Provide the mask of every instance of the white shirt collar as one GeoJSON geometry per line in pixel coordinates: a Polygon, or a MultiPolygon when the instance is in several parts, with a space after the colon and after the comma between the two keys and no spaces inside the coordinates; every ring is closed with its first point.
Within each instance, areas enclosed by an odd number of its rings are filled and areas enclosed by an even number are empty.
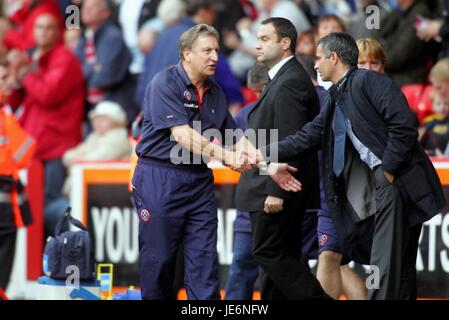
{"type": "Polygon", "coordinates": [[[290,59],[294,57],[293,55],[290,56],[283,59],[270,69],[268,72],[270,80],[273,80],[276,75],[285,63],[287,63],[290,59]]]}

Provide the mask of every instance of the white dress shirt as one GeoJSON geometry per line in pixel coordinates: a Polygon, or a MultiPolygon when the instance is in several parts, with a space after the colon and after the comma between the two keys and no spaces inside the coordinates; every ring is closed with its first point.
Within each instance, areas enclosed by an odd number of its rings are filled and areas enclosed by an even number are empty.
{"type": "Polygon", "coordinates": [[[268,72],[270,80],[272,80],[285,63],[286,63],[295,56],[292,55],[283,59],[270,69],[268,72]]]}

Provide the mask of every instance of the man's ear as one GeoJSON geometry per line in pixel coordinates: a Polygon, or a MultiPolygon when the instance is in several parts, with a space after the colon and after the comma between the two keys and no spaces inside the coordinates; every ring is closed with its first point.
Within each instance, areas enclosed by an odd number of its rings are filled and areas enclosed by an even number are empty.
{"type": "Polygon", "coordinates": [[[184,49],[182,53],[185,61],[190,63],[191,62],[191,58],[190,55],[191,51],[187,49],[184,49]]]}
{"type": "Polygon", "coordinates": [[[291,39],[289,37],[285,37],[281,39],[281,43],[283,50],[289,50],[290,48],[291,43],[291,39]]]}
{"type": "Polygon", "coordinates": [[[331,55],[331,57],[330,57],[333,64],[336,65],[339,60],[339,58],[337,54],[335,53],[337,52],[332,52],[331,55]]]}

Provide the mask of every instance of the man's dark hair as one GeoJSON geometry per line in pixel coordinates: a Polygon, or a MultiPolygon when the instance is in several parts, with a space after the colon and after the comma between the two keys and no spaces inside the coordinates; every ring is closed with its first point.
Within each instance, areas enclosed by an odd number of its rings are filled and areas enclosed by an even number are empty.
{"type": "Polygon", "coordinates": [[[334,51],[340,59],[345,65],[352,66],[357,66],[359,53],[357,45],[355,41],[349,34],[340,32],[336,32],[328,35],[324,37],[319,40],[317,46],[322,45],[323,51],[326,58],[329,58],[334,51]]]}
{"type": "Polygon", "coordinates": [[[292,22],[287,19],[278,17],[273,17],[265,20],[261,23],[262,25],[271,24],[273,25],[277,34],[279,42],[282,38],[288,37],[291,41],[290,47],[291,53],[295,53],[296,49],[297,36],[297,32],[296,29],[292,23],[292,22]]]}
{"type": "Polygon", "coordinates": [[[247,81],[248,86],[262,86],[266,85],[269,81],[268,71],[269,71],[268,67],[262,63],[258,62],[256,62],[253,66],[248,72],[247,81]]]}
{"type": "Polygon", "coordinates": [[[297,61],[301,64],[304,69],[311,79],[317,81],[317,72],[314,67],[315,63],[314,58],[309,55],[301,53],[297,53],[296,56],[297,61]]]}

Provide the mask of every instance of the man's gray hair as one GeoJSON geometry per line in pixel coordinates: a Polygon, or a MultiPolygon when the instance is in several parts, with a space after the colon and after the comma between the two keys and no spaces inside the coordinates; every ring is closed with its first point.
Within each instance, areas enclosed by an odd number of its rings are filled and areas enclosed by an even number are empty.
{"type": "Polygon", "coordinates": [[[319,40],[317,46],[322,45],[323,51],[326,58],[329,58],[334,51],[340,59],[345,65],[352,66],[357,66],[358,62],[358,54],[359,54],[357,45],[355,41],[349,34],[341,32],[336,32],[328,35],[324,37],[319,40]]]}
{"type": "Polygon", "coordinates": [[[247,78],[247,82],[248,86],[265,86],[269,81],[269,76],[268,74],[269,68],[262,63],[258,62],[256,62],[253,66],[248,72],[247,78]]]}
{"type": "Polygon", "coordinates": [[[219,42],[219,34],[217,30],[213,27],[206,24],[199,24],[193,27],[192,27],[186,31],[181,35],[179,43],[180,55],[181,60],[184,60],[183,51],[187,49],[191,50],[194,42],[201,36],[214,36],[219,42]]]}

